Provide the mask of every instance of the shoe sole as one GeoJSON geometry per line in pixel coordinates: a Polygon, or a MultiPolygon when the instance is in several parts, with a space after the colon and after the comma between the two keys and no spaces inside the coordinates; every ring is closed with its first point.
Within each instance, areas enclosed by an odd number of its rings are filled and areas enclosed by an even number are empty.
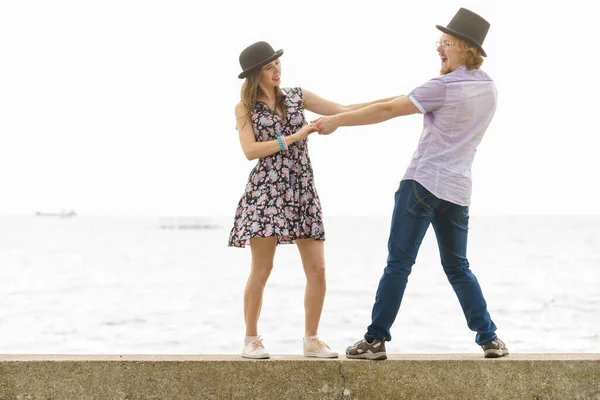
{"type": "Polygon", "coordinates": [[[358,359],[377,360],[384,360],[388,359],[386,353],[383,353],[379,352],[377,353],[365,353],[357,355],[346,354],[346,357],[350,359],[358,359]]]}
{"type": "Polygon", "coordinates": [[[484,352],[484,357],[487,358],[498,358],[509,355],[509,354],[508,350],[494,349],[489,349],[484,352]]]}
{"type": "Polygon", "coordinates": [[[266,359],[270,358],[270,355],[251,355],[243,354],[241,355],[243,358],[256,359],[266,359]]]}
{"type": "Polygon", "coordinates": [[[306,353],[305,351],[304,356],[307,357],[326,358],[338,358],[339,355],[336,353],[329,354],[313,353],[306,353]]]}

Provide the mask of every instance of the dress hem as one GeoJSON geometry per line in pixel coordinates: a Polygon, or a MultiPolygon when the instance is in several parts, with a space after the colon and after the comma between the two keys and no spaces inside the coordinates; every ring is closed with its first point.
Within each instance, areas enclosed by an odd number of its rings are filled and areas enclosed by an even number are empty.
{"type": "Polygon", "coordinates": [[[316,236],[311,235],[307,236],[301,236],[297,237],[273,235],[269,236],[260,236],[256,235],[238,239],[232,242],[232,241],[229,242],[228,247],[245,248],[247,243],[248,247],[250,245],[249,240],[255,238],[265,238],[276,237],[277,239],[276,245],[290,244],[294,244],[294,240],[305,239],[312,239],[325,241],[326,240],[324,235],[316,236]],[[236,245],[235,243],[239,243],[241,245],[236,245]],[[284,238],[286,239],[279,239],[284,238]]]}

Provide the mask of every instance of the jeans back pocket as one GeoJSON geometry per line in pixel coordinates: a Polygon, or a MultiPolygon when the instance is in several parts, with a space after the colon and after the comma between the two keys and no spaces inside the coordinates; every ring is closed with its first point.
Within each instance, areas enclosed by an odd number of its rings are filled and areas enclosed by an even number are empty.
{"type": "Polygon", "coordinates": [[[410,185],[405,189],[409,191],[406,208],[408,212],[418,217],[425,217],[431,214],[434,209],[433,205],[437,199],[434,195],[416,181],[412,181],[410,185]]]}

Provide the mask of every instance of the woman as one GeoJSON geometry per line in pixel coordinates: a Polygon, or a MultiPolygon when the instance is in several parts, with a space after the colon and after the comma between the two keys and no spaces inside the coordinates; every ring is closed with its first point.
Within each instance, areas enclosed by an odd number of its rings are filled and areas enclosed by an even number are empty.
{"type": "Polygon", "coordinates": [[[236,105],[235,111],[241,146],[248,160],[259,159],[255,168],[251,171],[245,191],[237,207],[234,223],[229,240],[229,246],[240,247],[251,246],[252,259],[250,275],[244,292],[244,312],[246,327],[246,336],[242,356],[249,358],[270,358],[258,333],[257,325],[261,308],[264,288],[273,266],[275,250],[278,244],[295,243],[299,250],[307,280],[305,295],[305,334],[303,342],[303,355],[311,357],[336,358],[338,354],[317,337],[326,290],[324,251],[325,236],[320,202],[315,188],[312,169],[307,148],[307,137],[316,130],[312,124],[307,124],[304,114],[304,109],[323,115],[331,115],[364,107],[372,103],[344,107],[323,99],[301,88],[280,89],[281,70],[280,57],[284,50],[276,51],[267,42],[257,42],[246,48],[239,56],[242,72],[238,78],[245,79],[241,93],[241,102],[236,105]]]}

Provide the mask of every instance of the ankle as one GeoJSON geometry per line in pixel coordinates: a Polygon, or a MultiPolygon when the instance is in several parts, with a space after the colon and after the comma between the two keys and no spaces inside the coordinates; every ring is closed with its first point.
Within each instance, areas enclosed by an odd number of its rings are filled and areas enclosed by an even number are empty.
{"type": "Polygon", "coordinates": [[[246,335],[245,338],[245,344],[247,344],[259,338],[259,336],[257,335],[246,335]]]}

